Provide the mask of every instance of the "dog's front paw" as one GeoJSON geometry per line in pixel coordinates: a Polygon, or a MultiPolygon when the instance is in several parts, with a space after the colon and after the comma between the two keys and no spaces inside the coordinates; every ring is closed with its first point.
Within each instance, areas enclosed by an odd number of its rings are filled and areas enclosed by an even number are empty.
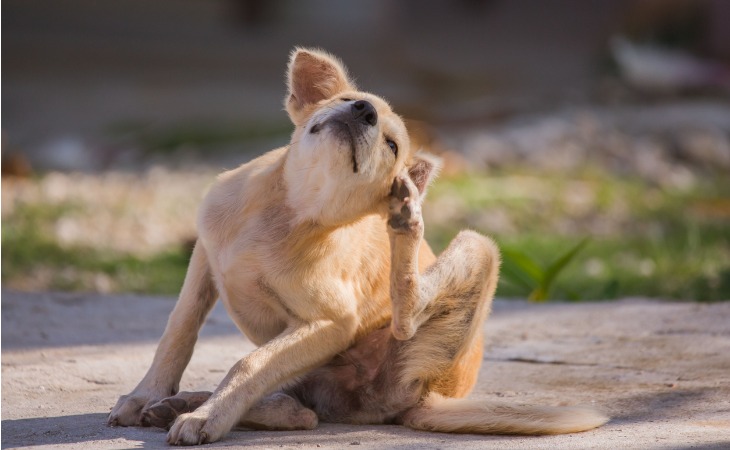
{"type": "Polygon", "coordinates": [[[397,176],[393,182],[389,199],[389,216],[388,223],[389,229],[397,234],[414,233],[419,233],[423,231],[420,196],[418,189],[410,178],[406,176],[397,176]]]}
{"type": "Polygon", "coordinates": [[[107,420],[107,425],[112,427],[121,426],[125,427],[130,426],[137,426],[141,425],[141,413],[143,409],[147,404],[156,402],[159,397],[145,393],[133,392],[129,394],[121,396],[116,404],[112,409],[107,420]]]}
{"type": "Polygon", "coordinates": [[[199,410],[193,412],[180,415],[169,430],[167,437],[168,444],[173,445],[199,445],[218,441],[229,429],[221,425],[220,421],[212,419],[207,412],[199,410]]]}

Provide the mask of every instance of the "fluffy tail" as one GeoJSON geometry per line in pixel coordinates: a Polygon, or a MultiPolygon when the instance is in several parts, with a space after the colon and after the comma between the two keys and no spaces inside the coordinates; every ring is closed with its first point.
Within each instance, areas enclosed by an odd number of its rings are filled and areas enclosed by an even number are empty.
{"type": "Polygon", "coordinates": [[[404,418],[404,425],[414,429],[431,431],[455,433],[534,435],[561,434],[585,431],[598,427],[606,423],[610,419],[597,411],[589,408],[575,407],[544,407],[516,406],[477,400],[447,398],[432,392],[423,403],[409,411],[404,418]]]}

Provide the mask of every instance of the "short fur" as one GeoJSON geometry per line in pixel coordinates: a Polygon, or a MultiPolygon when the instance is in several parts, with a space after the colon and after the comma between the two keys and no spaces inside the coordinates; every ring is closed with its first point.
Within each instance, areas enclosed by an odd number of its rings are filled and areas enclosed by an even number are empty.
{"type": "Polygon", "coordinates": [[[516,407],[463,399],[475,384],[482,357],[482,326],[488,315],[497,282],[500,259],[498,249],[490,239],[470,231],[461,232],[437,259],[424,239],[420,206],[428,185],[438,170],[437,158],[413,151],[403,122],[382,98],[357,90],[340,61],[320,50],[294,49],[289,64],[286,109],[295,127],[290,144],[221,175],[201,205],[198,222],[199,236],[182,290],[147,374],[131,393],[121,397],[109,416],[109,424],[125,426],[147,424],[169,427],[169,444],[198,444],[217,441],[236,425],[267,429],[309,429],[320,420],[355,423],[400,423],[416,429],[463,433],[553,434],[589,430],[608,420],[591,409],[516,407]],[[191,357],[198,332],[218,297],[237,325],[259,348],[236,363],[213,393],[178,393],[180,378],[191,357]]]}

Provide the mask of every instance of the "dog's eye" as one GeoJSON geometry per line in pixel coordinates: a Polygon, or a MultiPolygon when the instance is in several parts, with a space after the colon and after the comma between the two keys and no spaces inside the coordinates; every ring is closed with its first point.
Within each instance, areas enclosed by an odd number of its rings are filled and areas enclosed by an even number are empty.
{"type": "Polygon", "coordinates": [[[341,101],[346,102],[352,101],[352,99],[348,98],[341,98],[341,101]]]}
{"type": "Polygon", "coordinates": [[[398,152],[398,147],[396,143],[393,140],[387,139],[386,142],[392,151],[395,157],[396,156],[397,158],[398,152]]]}

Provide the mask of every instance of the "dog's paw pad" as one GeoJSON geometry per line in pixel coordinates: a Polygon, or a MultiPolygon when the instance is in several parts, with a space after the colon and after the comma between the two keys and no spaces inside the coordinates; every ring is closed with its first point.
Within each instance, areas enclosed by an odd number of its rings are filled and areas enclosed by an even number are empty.
{"type": "Polygon", "coordinates": [[[391,196],[403,202],[409,197],[414,197],[414,195],[417,195],[417,190],[414,185],[413,187],[416,192],[412,192],[408,182],[411,181],[405,177],[399,177],[395,178],[391,187],[391,196]]]}
{"type": "Polygon", "coordinates": [[[397,177],[394,181],[391,188],[389,210],[389,216],[388,223],[389,227],[395,231],[410,231],[417,230],[422,224],[419,193],[416,187],[410,179],[406,177],[397,177]]]}

